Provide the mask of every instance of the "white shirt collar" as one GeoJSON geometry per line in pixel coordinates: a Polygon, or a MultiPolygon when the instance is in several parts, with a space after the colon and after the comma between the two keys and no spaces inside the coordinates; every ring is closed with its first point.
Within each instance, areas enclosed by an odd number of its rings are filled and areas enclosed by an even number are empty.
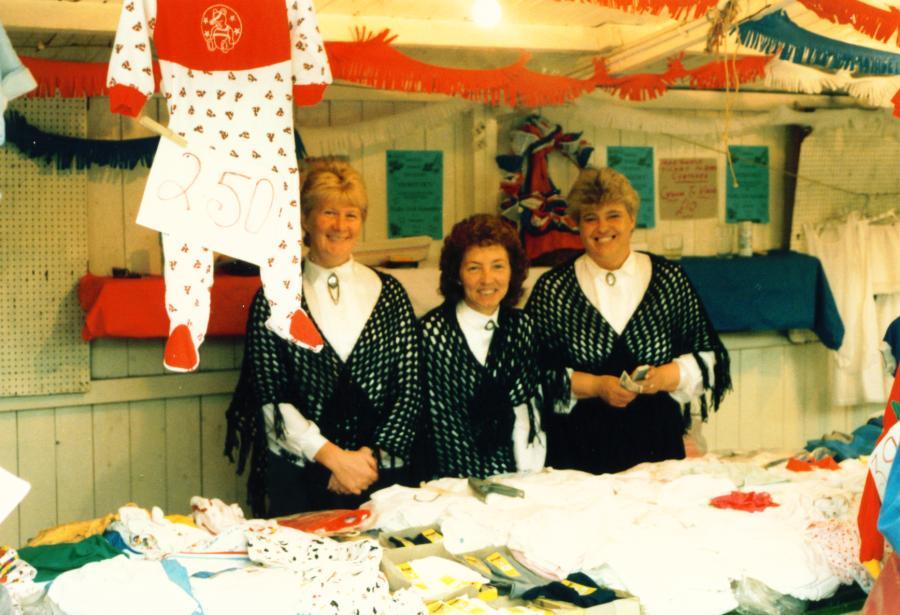
{"type": "Polygon", "coordinates": [[[315,263],[309,258],[304,259],[303,275],[309,282],[314,284],[321,280],[326,280],[333,273],[337,275],[340,280],[347,280],[352,275],[354,268],[354,261],[352,256],[348,261],[334,268],[325,268],[315,263]]]}
{"type": "Polygon", "coordinates": [[[604,276],[611,271],[618,276],[621,275],[632,277],[637,273],[637,260],[635,251],[631,250],[627,258],[619,268],[614,270],[609,270],[602,267],[595,262],[589,255],[585,254],[585,261],[592,278],[596,278],[604,276]]]}
{"type": "Polygon", "coordinates": [[[498,326],[499,307],[490,315],[486,315],[479,312],[470,307],[464,300],[460,300],[457,304],[456,309],[456,313],[461,326],[465,329],[485,330],[489,321],[493,321],[494,327],[498,326]]]}

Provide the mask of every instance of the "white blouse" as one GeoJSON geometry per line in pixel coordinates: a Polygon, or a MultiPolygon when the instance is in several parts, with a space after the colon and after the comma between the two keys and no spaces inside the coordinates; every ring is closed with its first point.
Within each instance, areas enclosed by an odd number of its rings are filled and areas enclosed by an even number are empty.
{"type": "MultiPolygon", "coordinates": [[[[535,428],[536,436],[532,442],[528,443],[530,428],[528,408],[525,403],[514,407],[515,418],[512,435],[514,457],[518,471],[537,471],[542,469],[546,458],[547,446],[546,435],[541,428],[539,414],[535,413],[535,428]]],[[[481,313],[468,306],[464,301],[460,301],[456,308],[456,316],[467,343],[476,360],[483,366],[486,362],[489,348],[494,332],[498,326],[498,317],[499,309],[489,316],[481,313]]]]}
{"type": "MultiPolygon", "coordinates": [[[[601,267],[585,253],[575,261],[575,273],[579,285],[591,303],[616,332],[621,334],[642,300],[649,286],[652,273],[652,264],[649,256],[644,253],[632,251],[619,269],[610,271],[601,267]]],[[[692,354],[688,353],[675,358],[674,362],[679,366],[680,376],[678,388],[669,394],[674,400],[682,404],[687,403],[702,394],[703,390],[702,374],[696,360],[692,354]]],[[[711,386],[713,385],[715,356],[711,350],[698,353],[707,365],[711,386]]]]}
{"type": "MultiPolygon", "coordinates": [[[[348,359],[371,314],[380,295],[382,285],[381,280],[373,270],[350,259],[345,263],[329,270],[306,259],[303,266],[303,288],[309,312],[323,336],[343,362],[348,359]],[[337,287],[330,292],[328,280],[333,274],[337,280],[337,287]]],[[[315,422],[309,420],[292,404],[280,402],[279,406],[284,420],[285,439],[277,438],[274,428],[274,404],[266,404],[262,407],[266,429],[269,450],[277,455],[282,448],[304,459],[312,460],[328,440],[323,436],[315,422]]]]}

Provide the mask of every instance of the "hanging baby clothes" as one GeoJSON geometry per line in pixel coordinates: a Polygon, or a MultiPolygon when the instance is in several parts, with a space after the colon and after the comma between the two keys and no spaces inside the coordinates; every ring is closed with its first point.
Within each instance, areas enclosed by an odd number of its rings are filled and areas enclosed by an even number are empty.
{"type": "Polygon", "coordinates": [[[878,329],[868,246],[869,236],[869,223],[858,212],[852,212],[841,226],[829,226],[819,229],[807,224],[803,227],[809,253],[821,260],[846,331],[843,342],[837,353],[833,395],[834,405],[850,405],[885,401],[885,389],[879,350],[880,335],[878,329]]]}
{"type": "MultiPolygon", "coordinates": [[[[36,88],[37,84],[29,70],[23,66],[15,52],[2,24],[0,24],[0,118],[6,109],[8,102],[36,88]]],[[[0,119],[0,146],[5,142],[5,123],[0,119]]]]}
{"type": "MultiPolygon", "coordinates": [[[[155,43],[170,120],[168,127],[195,145],[207,145],[239,160],[263,160],[282,181],[280,191],[277,186],[274,206],[280,213],[271,241],[271,255],[261,267],[261,278],[272,313],[266,325],[283,338],[318,352],[324,342],[301,306],[301,243],[298,172],[292,125],[292,104],[314,104],[332,78],[311,0],[234,0],[227,5],[205,0],[125,0],[108,71],[111,110],[136,117],[154,88],[150,39],[155,43]]],[[[211,249],[190,238],[189,228],[184,235],[162,234],[165,259],[166,302],[170,325],[164,363],[172,371],[192,371],[199,364],[197,350],[204,339],[209,317],[209,290],[213,282],[211,249]]]]}

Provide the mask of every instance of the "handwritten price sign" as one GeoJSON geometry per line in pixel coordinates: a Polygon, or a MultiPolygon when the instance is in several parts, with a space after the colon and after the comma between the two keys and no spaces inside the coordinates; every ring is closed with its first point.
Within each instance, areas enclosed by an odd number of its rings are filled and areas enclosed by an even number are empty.
{"type": "Polygon", "coordinates": [[[677,220],[711,218],[716,216],[718,204],[717,179],[718,175],[717,160],[713,158],[708,159],[690,158],[676,158],[659,160],[659,196],[661,220],[677,220]]]}
{"type": "Polygon", "coordinates": [[[143,196],[137,219],[138,224],[163,232],[193,239],[212,250],[260,265],[272,251],[273,226],[281,216],[292,215],[296,217],[294,225],[299,236],[299,209],[280,206],[275,203],[276,190],[281,191],[281,180],[260,165],[247,160],[237,161],[206,147],[192,147],[182,148],[166,139],[161,139],[143,196]]]}

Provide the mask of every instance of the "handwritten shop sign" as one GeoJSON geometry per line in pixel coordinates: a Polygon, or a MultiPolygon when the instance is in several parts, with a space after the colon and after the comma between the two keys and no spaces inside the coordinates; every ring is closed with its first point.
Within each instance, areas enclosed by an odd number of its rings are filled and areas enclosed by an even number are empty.
{"type": "Polygon", "coordinates": [[[674,159],[659,159],[659,194],[660,216],[662,220],[680,220],[710,218],[716,217],[718,201],[717,181],[718,169],[717,160],[713,158],[678,158],[674,159]]]}

